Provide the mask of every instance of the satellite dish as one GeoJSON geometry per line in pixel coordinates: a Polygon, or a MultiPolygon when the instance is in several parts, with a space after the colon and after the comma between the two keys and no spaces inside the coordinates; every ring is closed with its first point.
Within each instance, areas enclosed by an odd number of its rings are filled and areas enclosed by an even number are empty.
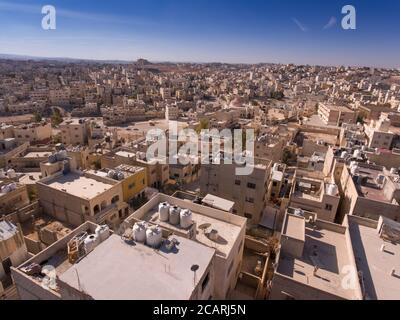
{"type": "Polygon", "coordinates": [[[199,270],[199,266],[198,265],[194,265],[191,267],[191,271],[194,272],[198,271],[199,270]]]}

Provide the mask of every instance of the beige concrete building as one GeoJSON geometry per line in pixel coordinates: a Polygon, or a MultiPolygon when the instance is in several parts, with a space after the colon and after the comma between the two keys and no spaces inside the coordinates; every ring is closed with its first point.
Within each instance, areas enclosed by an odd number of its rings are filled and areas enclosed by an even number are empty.
{"type": "Polygon", "coordinates": [[[60,126],[62,142],[65,145],[82,145],[82,146],[86,145],[88,141],[89,129],[89,125],[87,121],[83,119],[74,118],[74,119],[65,120],[60,126]]]}
{"type": "Polygon", "coordinates": [[[236,176],[235,170],[238,166],[235,164],[224,164],[222,159],[221,164],[209,163],[211,164],[202,164],[200,180],[200,189],[202,195],[211,194],[235,202],[233,213],[247,218],[249,224],[259,224],[266,202],[267,190],[269,182],[271,167],[271,162],[266,160],[260,160],[259,164],[254,165],[254,171],[249,175],[236,176]]]}
{"type": "Polygon", "coordinates": [[[165,237],[157,250],[145,244],[129,241],[123,241],[120,236],[103,232],[103,236],[92,250],[88,252],[81,239],[83,233],[86,237],[96,237],[97,225],[87,222],[22,265],[17,268],[12,268],[13,277],[21,300],[174,300],[205,300],[212,299],[217,278],[214,272],[215,256],[215,249],[177,235],[165,237]],[[58,277],[45,288],[46,279],[38,273],[44,264],[58,277]],[[71,248],[74,243],[78,243],[79,252],[71,254],[71,248]]]}
{"type": "Polygon", "coordinates": [[[12,223],[5,220],[0,220],[0,288],[2,287],[1,284],[4,279],[11,274],[11,267],[14,266],[16,267],[28,259],[28,255],[27,248],[25,243],[23,234],[20,226],[17,226],[12,223]]]}
{"type": "Polygon", "coordinates": [[[125,222],[126,226],[132,227],[135,222],[140,221],[144,221],[161,227],[165,233],[191,239],[210,248],[215,249],[216,255],[214,263],[215,285],[213,290],[212,297],[216,299],[225,299],[235,287],[241,268],[244,243],[246,224],[246,219],[233,215],[230,213],[204,206],[180,199],[167,196],[163,194],[158,194],[128,218],[125,222]],[[186,228],[166,222],[160,221],[159,206],[161,203],[168,203],[171,207],[175,206],[182,209],[187,209],[191,211],[191,216],[192,224],[186,228]]]}
{"type": "Polygon", "coordinates": [[[351,244],[350,234],[348,228],[317,219],[316,214],[309,212],[302,212],[289,208],[283,225],[281,237],[281,249],[277,256],[275,272],[272,282],[270,300],[359,300],[363,299],[360,285],[357,280],[353,285],[347,285],[349,270],[356,270],[356,264],[351,244]]]}
{"type": "Polygon", "coordinates": [[[169,164],[170,179],[183,184],[189,184],[199,179],[200,175],[201,166],[199,157],[196,157],[184,155],[176,155],[176,164],[169,164]]]}
{"type": "Polygon", "coordinates": [[[382,116],[378,121],[372,120],[370,124],[365,126],[365,132],[367,136],[368,140],[368,145],[370,148],[381,149],[391,149],[391,147],[395,134],[390,131],[391,121],[386,116],[382,116]]]}
{"type": "Polygon", "coordinates": [[[9,214],[29,204],[30,202],[28,192],[26,186],[19,183],[16,183],[11,180],[6,179],[0,182],[0,216],[9,214]]]}
{"type": "Polygon", "coordinates": [[[28,148],[29,147],[29,143],[28,142],[24,143],[17,143],[17,141],[13,138],[9,138],[4,140],[0,140],[0,167],[9,167],[11,163],[13,157],[19,156],[23,154],[28,148]]]}
{"type": "Polygon", "coordinates": [[[114,151],[108,153],[102,156],[101,160],[101,164],[102,168],[114,168],[120,165],[130,165],[143,167],[147,169],[147,183],[149,187],[153,188],[160,189],[168,183],[169,177],[169,165],[165,163],[167,163],[167,159],[159,158],[161,159],[156,159],[148,160],[145,153],[138,152],[134,152],[130,149],[126,148],[121,148],[114,151]]]}
{"type": "Polygon", "coordinates": [[[328,125],[339,126],[339,127],[344,123],[353,123],[353,124],[357,122],[357,113],[349,108],[342,106],[330,105],[319,103],[318,114],[323,122],[328,125]]]}
{"type": "Polygon", "coordinates": [[[63,222],[65,222],[73,226],[78,226],[86,221],[90,221],[102,224],[106,223],[113,228],[117,228],[122,220],[126,217],[129,212],[128,206],[123,200],[123,192],[121,182],[87,173],[81,173],[73,171],[64,170],[41,180],[37,185],[39,201],[45,213],[63,222]]]}
{"type": "Polygon", "coordinates": [[[290,201],[289,203],[290,207],[311,211],[317,213],[318,219],[333,222],[334,222],[336,217],[340,201],[340,197],[338,188],[332,178],[327,181],[320,175],[314,174],[298,170],[297,169],[290,196],[290,201]]]}
{"type": "Polygon", "coordinates": [[[378,221],[371,220],[355,216],[346,216],[344,225],[349,228],[350,237],[356,261],[357,269],[360,279],[363,297],[366,300],[400,300],[400,245],[400,224],[381,216],[378,221]]]}
{"type": "Polygon", "coordinates": [[[14,136],[18,142],[29,142],[32,144],[45,143],[50,141],[52,136],[52,128],[51,123],[41,122],[43,123],[34,123],[27,125],[23,125],[14,127],[14,136]]]}
{"type": "Polygon", "coordinates": [[[342,193],[341,215],[345,214],[354,215],[367,218],[374,220],[378,220],[380,215],[396,221],[400,221],[400,178],[398,174],[389,172],[384,168],[379,166],[363,163],[352,162],[351,164],[344,167],[340,181],[342,193]]]}

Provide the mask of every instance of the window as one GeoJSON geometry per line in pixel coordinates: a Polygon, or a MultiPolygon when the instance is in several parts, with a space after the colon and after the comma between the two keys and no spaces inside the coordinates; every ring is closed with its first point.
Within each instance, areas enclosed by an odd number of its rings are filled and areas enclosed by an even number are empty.
{"type": "Polygon", "coordinates": [[[246,218],[251,220],[253,218],[252,214],[246,213],[244,215],[246,218]]]}
{"type": "Polygon", "coordinates": [[[273,187],[277,187],[278,186],[278,182],[274,181],[273,183],[273,187]]]}
{"type": "Polygon", "coordinates": [[[249,203],[254,204],[254,199],[249,197],[246,197],[245,201],[249,203]]]}
{"type": "Polygon", "coordinates": [[[235,209],[233,209],[233,213],[236,214],[237,214],[237,210],[235,209]]]}
{"type": "Polygon", "coordinates": [[[250,183],[248,183],[247,186],[247,188],[252,189],[254,189],[255,191],[256,187],[256,184],[250,183]]]}
{"type": "Polygon", "coordinates": [[[207,286],[209,282],[210,275],[209,272],[203,281],[202,284],[202,292],[204,292],[207,287],[207,286]]]}
{"type": "Polygon", "coordinates": [[[241,181],[239,180],[235,180],[235,185],[240,186],[241,185],[241,181]]]}
{"type": "Polygon", "coordinates": [[[135,187],[135,183],[133,183],[129,185],[129,189],[133,189],[135,187]]]}
{"type": "Polygon", "coordinates": [[[328,204],[326,204],[325,209],[325,210],[330,211],[332,211],[333,207],[332,205],[328,204]]]}

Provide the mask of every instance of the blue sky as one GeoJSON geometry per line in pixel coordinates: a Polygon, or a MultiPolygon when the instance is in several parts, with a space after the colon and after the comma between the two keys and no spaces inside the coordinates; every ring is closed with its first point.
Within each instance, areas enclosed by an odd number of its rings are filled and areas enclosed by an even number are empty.
{"type": "Polygon", "coordinates": [[[269,62],[332,65],[358,65],[392,67],[400,67],[400,1],[396,0],[301,0],[113,0],[48,0],[44,1],[30,0],[0,0],[0,53],[31,55],[35,56],[101,59],[135,60],[140,57],[155,61],[226,62],[242,62],[246,63],[269,62]],[[48,4],[54,5],[57,10],[57,29],[44,31],[41,27],[41,7],[48,4]],[[357,11],[357,30],[345,30],[341,29],[342,7],[348,4],[354,5],[357,11]]]}

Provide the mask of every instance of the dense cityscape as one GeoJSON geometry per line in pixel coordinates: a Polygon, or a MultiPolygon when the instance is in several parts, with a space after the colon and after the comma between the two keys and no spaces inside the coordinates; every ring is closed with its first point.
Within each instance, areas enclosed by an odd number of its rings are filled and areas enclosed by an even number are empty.
{"type": "MultiPolygon", "coordinates": [[[[400,293],[400,71],[396,69],[339,66],[331,67],[287,64],[158,63],[140,59],[135,62],[120,62],[4,57],[0,61],[0,291],[1,299],[13,300],[399,300],[400,293]],[[212,134],[223,131],[242,130],[244,141],[250,142],[251,150],[241,149],[252,160],[250,173],[242,176],[235,173],[241,163],[224,163],[226,153],[212,149],[212,134]],[[212,161],[202,161],[202,153],[175,152],[169,147],[165,156],[149,157],[149,150],[159,138],[150,136],[154,128],[165,132],[167,140],[181,146],[187,142],[171,132],[172,125],[183,132],[194,132],[207,137],[206,148],[212,161]],[[250,141],[244,132],[254,132],[254,138],[250,141]],[[180,161],[166,161],[174,157],[180,161]]],[[[227,147],[227,140],[219,146],[227,147]]]]}

